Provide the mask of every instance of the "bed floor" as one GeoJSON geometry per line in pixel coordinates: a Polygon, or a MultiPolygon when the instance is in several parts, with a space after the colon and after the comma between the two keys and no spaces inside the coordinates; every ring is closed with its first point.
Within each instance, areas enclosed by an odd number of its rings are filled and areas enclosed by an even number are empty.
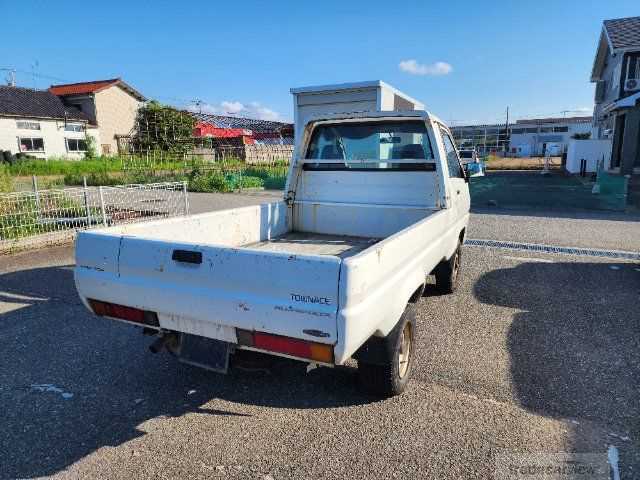
{"type": "Polygon", "coordinates": [[[244,247],[248,248],[297,254],[322,255],[336,256],[341,258],[345,258],[356,254],[376,243],[381,239],[332,235],[328,235],[304,232],[289,232],[281,236],[268,240],[246,245],[244,247]]]}

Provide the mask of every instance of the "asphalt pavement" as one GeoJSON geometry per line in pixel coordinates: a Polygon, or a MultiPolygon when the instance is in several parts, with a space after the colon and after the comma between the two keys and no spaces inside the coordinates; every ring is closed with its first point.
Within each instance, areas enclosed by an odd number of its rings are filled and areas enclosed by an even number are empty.
{"type": "MultiPolygon", "coordinates": [[[[462,289],[454,295],[438,296],[431,285],[418,306],[417,356],[412,381],[405,394],[385,401],[363,394],[357,389],[355,365],[306,371],[305,365],[289,360],[243,354],[226,377],[178,363],[167,354],[152,355],[147,348],[151,341],[135,327],[95,317],[87,312],[74,292],[72,247],[61,247],[0,257],[0,478],[254,478],[261,479],[310,478],[492,478],[496,457],[502,453],[566,452],[577,459],[580,453],[619,454],[621,478],[635,478],[640,470],[640,317],[637,312],[640,264],[584,257],[523,252],[465,246],[462,289]]],[[[554,243],[562,231],[567,244],[587,243],[593,248],[614,248],[600,241],[617,224],[622,249],[639,249],[627,232],[638,232],[635,220],[496,215],[472,215],[470,237],[554,243]],[[580,225],[599,234],[584,239],[580,225]]],[[[248,199],[201,197],[198,202],[218,208],[273,200],[261,193],[248,199]]]]}

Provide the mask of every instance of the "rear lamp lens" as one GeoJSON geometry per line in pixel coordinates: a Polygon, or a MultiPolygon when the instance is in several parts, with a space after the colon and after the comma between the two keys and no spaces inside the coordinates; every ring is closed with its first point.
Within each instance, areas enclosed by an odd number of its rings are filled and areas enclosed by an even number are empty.
{"type": "Polygon", "coordinates": [[[253,332],[237,329],[237,336],[239,344],[267,351],[289,355],[295,357],[303,358],[325,363],[333,363],[333,346],[284,336],[270,334],[262,332],[253,332]]]}
{"type": "Polygon", "coordinates": [[[133,322],[151,326],[159,327],[159,321],[156,313],[131,307],[91,299],[87,301],[96,315],[109,317],[127,320],[133,322]]]}

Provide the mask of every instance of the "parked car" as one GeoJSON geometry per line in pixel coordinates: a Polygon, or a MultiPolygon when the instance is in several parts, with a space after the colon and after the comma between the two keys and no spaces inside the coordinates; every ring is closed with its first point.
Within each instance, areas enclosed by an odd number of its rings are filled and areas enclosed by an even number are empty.
{"type": "MultiPolygon", "coordinates": [[[[335,107],[325,103],[297,136],[296,157],[290,167],[284,198],[279,202],[189,216],[80,232],[76,242],[75,282],[82,301],[94,314],[144,327],[145,332],[157,335],[152,351],[169,350],[182,361],[221,372],[228,369],[230,355],[242,348],[325,366],[343,365],[350,357],[357,360],[360,383],[368,390],[384,396],[399,394],[406,388],[415,360],[416,304],[423,294],[428,274],[434,274],[437,290],[452,294],[459,286],[463,243],[468,223],[470,202],[467,181],[449,130],[441,120],[426,111],[400,111],[333,113],[335,107]]],[[[344,108],[346,91],[339,104],[344,108]]]]}

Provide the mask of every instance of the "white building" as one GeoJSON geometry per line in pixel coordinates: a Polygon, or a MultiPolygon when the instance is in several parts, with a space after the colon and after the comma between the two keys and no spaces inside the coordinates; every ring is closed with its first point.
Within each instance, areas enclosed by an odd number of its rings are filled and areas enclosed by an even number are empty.
{"type": "Polygon", "coordinates": [[[0,151],[9,151],[12,155],[23,153],[38,158],[60,157],[74,159],[84,158],[87,144],[86,135],[94,136],[95,143],[99,144],[98,130],[90,127],[88,117],[73,107],[65,106],[59,98],[51,92],[10,86],[0,86],[0,151]]]}
{"type": "Polygon", "coordinates": [[[519,120],[514,124],[510,126],[509,151],[512,156],[543,156],[548,153],[553,156],[559,156],[566,152],[570,142],[575,135],[592,135],[592,117],[567,117],[565,118],[547,118],[524,120],[519,120]]]}
{"type": "Polygon", "coordinates": [[[129,135],[134,128],[138,110],[146,100],[142,94],[118,77],[113,79],[101,80],[69,84],[53,85],[49,88],[50,92],[61,98],[64,105],[73,107],[82,112],[89,120],[90,126],[95,127],[99,130],[101,141],[97,148],[99,155],[114,155],[118,153],[117,137],[123,135],[129,135]]]}

